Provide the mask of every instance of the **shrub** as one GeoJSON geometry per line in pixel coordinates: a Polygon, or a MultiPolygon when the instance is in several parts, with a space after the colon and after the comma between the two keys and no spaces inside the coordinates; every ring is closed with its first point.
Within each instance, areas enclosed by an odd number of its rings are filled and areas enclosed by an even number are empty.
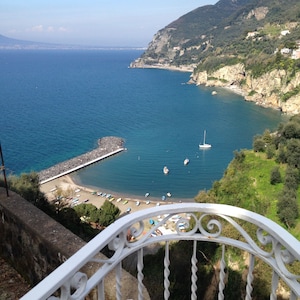
{"type": "Polygon", "coordinates": [[[282,182],[282,178],[280,173],[279,168],[280,167],[276,166],[272,169],[270,179],[270,183],[273,185],[274,185],[278,183],[281,183],[282,182]]]}

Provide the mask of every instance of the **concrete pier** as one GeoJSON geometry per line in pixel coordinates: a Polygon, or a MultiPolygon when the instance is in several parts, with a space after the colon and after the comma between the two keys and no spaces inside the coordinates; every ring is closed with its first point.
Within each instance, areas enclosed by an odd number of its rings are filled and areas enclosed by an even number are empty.
{"type": "Polygon", "coordinates": [[[104,137],[98,140],[98,148],[86,153],[71,159],[55,165],[38,173],[40,182],[41,185],[47,182],[81,169],[94,163],[116,154],[124,150],[124,142],[122,138],[115,137],[109,136],[111,137],[104,137]]]}

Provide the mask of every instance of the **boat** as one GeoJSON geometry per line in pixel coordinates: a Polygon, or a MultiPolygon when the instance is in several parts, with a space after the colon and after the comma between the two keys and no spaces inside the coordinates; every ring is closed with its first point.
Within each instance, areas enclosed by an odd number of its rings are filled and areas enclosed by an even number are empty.
{"type": "Polygon", "coordinates": [[[199,148],[202,149],[207,149],[211,148],[211,144],[207,144],[206,141],[206,130],[204,130],[204,134],[203,143],[201,144],[199,144],[199,148]]]}
{"type": "Polygon", "coordinates": [[[145,195],[145,197],[148,197],[150,194],[148,191],[145,195]]]}
{"type": "Polygon", "coordinates": [[[169,191],[166,195],[169,197],[173,196],[172,195],[169,191]]]}
{"type": "Polygon", "coordinates": [[[184,161],[184,165],[187,165],[189,163],[189,159],[187,157],[184,161]]]}
{"type": "Polygon", "coordinates": [[[167,166],[164,166],[163,171],[164,174],[168,174],[169,172],[169,168],[168,170],[167,166]]]}

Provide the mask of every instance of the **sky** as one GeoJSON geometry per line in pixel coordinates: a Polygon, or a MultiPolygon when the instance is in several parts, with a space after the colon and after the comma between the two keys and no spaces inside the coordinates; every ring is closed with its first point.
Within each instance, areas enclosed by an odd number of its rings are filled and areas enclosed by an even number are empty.
{"type": "Polygon", "coordinates": [[[0,0],[0,34],[12,38],[40,42],[66,44],[74,45],[128,47],[146,47],[153,37],[156,32],[181,16],[201,6],[218,3],[216,0],[114,0],[0,0]]]}

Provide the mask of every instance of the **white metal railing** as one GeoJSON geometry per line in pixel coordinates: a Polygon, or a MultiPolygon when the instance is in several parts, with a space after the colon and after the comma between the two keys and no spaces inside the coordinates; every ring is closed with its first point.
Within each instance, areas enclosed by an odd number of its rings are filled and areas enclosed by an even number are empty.
{"type": "Polygon", "coordinates": [[[196,253],[197,243],[209,241],[222,245],[222,253],[220,259],[219,286],[218,299],[224,299],[224,288],[226,284],[226,247],[231,246],[239,248],[249,254],[245,293],[245,299],[251,299],[252,286],[254,276],[253,272],[256,260],[262,261],[271,267],[272,273],[270,299],[277,299],[276,295],[280,280],[286,283],[290,299],[298,299],[300,295],[300,268],[293,268],[291,272],[290,264],[300,265],[300,242],[276,223],[258,214],[236,207],[218,204],[180,203],[150,208],[127,215],[119,219],[99,234],[25,295],[21,300],[44,299],[84,299],[95,287],[98,294],[97,299],[105,299],[104,286],[104,280],[108,273],[115,269],[115,299],[122,299],[121,291],[122,279],[122,261],[132,253],[137,253],[137,285],[134,289],[137,294],[136,299],[143,299],[143,292],[145,288],[143,284],[143,249],[149,245],[163,242],[165,251],[164,268],[164,294],[162,298],[169,299],[170,295],[169,289],[170,285],[169,276],[170,272],[169,245],[170,241],[189,240],[193,241],[193,254],[191,260],[191,299],[197,299],[197,260],[196,253]],[[92,262],[101,264],[94,274],[88,278],[86,274],[79,272],[82,267],[92,262]],[[114,252],[112,257],[105,259],[97,259],[97,255],[107,244],[114,252]],[[230,226],[241,236],[238,240],[230,237],[230,230],[224,230],[225,226],[230,226]],[[247,232],[246,224],[251,224],[251,232],[247,232]],[[166,224],[174,230],[166,230],[166,224]]]}

